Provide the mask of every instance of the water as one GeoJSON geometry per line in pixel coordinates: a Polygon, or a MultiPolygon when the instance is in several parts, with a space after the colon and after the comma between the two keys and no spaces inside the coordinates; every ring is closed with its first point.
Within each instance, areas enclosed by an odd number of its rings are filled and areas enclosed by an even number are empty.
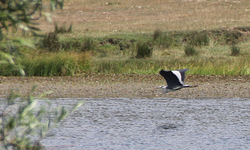
{"type": "MultiPolygon", "coordinates": [[[[48,149],[80,150],[85,149],[91,150],[108,149],[122,150],[129,149],[160,149],[158,150],[167,149],[218,149],[248,149],[250,146],[250,99],[230,98],[232,99],[179,99],[163,98],[143,99],[111,98],[103,99],[84,99],[85,103],[79,110],[75,112],[63,122],[61,127],[52,130],[52,135],[46,137],[42,142],[48,149]]],[[[52,103],[63,105],[71,105],[76,103],[81,99],[54,99],[52,103]]]]}

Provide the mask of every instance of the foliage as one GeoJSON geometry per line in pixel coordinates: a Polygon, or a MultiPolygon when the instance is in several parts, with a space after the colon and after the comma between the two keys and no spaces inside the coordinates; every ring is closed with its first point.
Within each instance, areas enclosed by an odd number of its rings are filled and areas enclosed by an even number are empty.
{"type": "Polygon", "coordinates": [[[81,49],[82,52],[93,50],[94,50],[97,44],[96,43],[95,39],[91,37],[85,37],[83,43],[84,41],[84,43],[81,49]]]}
{"type": "Polygon", "coordinates": [[[121,73],[125,74],[129,73],[146,74],[153,74],[157,73],[161,69],[166,69],[171,70],[181,68],[190,68],[188,74],[211,75],[249,75],[250,73],[249,65],[250,65],[249,56],[243,57],[241,54],[241,57],[230,57],[226,56],[222,60],[215,57],[184,57],[184,56],[177,58],[171,60],[172,56],[162,59],[130,59],[108,60],[100,60],[93,62],[91,69],[91,73],[121,73]]]}
{"type": "Polygon", "coordinates": [[[237,46],[233,44],[231,47],[231,54],[232,56],[236,56],[240,55],[240,47],[237,46]]]}
{"type": "Polygon", "coordinates": [[[62,52],[60,53],[48,53],[40,54],[39,56],[31,57],[25,57],[16,61],[20,64],[18,65],[12,65],[8,63],[2,64],[0,67],[0,75],[3,76],[18,76],[20,75],[20,71],[25,72],[27,76],[70,76],[84,72],[88,72],[90,67],[90,56],[86,53],[78,53],[62,52]],[[20,69],[22,70],[17,70],[20,69]]]}
{"type": "Polygon", "coordinates": [[[152,47],[151,49],[148,43],[142,42],[138,42],[137,45],[137,51],[136,58],[140,58],[151,57],[153,52],[153,51],[152,47]]]}
{"type": "Polygon", "coordinates": [[[55,31],[53,32],[58,33],[71,33],[73,30],[73,25],[72,22],[68,29],[67,30],[65,23],[61,26],[59,27],[57,23],[55,23],[55,31]]]}
{"type": "MultiPolygon", "coordinates": [[[[6,65],[10,68],[12,68],[9,70],[15,70],[19,72],[22,76],[25,76],[25,73],[21,65],[20,64],[16,64],[14,61],[14,57],[13,56],[6,53],[0,52],[0,63],[2,67],[6,65]]],[[[3,71],[1,67],[0,75],[1,74],[2,74],[4,70],[3,71]]]]}
{"type": "Polygon", "coordinates": [[[158,29],[154,31],[153,38],[154,41],[158,39],[162,34],[162,31],[158,29]]]}
{"type": "Polygon", "coordinates": [[[226,42],[226,43],[231,44],[236,44],[242,36],[243,36],[241,32],[237,31],[225,31],[224,34],[226,42]]]}
{"type": "Polygon", "coordinates": [[[24,67],[24,69],[27,74],[27,76],[71,76],[80,72],[88,70],[89,64],[89,59],[87,55],[83,53],[48,53],[50,54],[46,54],[34,57],[35,58],[27,59],[23,60],[22,64],[24,67]]]}
{"type": "MultiPolygon", "coordinates": [[[[8,31],[9,31],[9,27],[12,27],[13,31],[16,31],[18,28],[25,32],[30,32],[34,35],[37,35],[36,31],[39,31],[39,28],[35,27],[36,23],[34,21],[39,19],[43,16],[47,17],[45,18],[49,20],[50,20],[50,14],[43,11],[43,4],[42,0],[19,0],[13,1],[15,0],[1,0],[0,3],[0,21],[1,27],[0,25],[0,30],[4,29],[8,31]]],[[[63,7],[63,0],[52,0],[50,1],[51,9],[52,11],[58,7],[56,6],[60,6],[61,10],[63,7]]]]}
{"type": "Polygon", "coordinates": [[[46,47],[47,49],[48,47],[48,51],[51,52],[58,52],[60,49],[61,45],[59,41],[59,38],[56,32],[51,32],[47,34],[46,34],[43,40],[42,41],[42,45],[46,47]]]}
{"type": "Polygon", "coordinates": [[[198,33],[194,32],[190,37],[189,44],[195,46],[205,46],[209,45],[209,37],[208,32],[204,31],[206,32],[196,32],[198,33]]]}
{"type": "Polygon", "coordinates": [[[184,48],[185,54],[187,56],[193,56],[198,54],[197,50],[193,47],[195,46],[192,46],[188,44],[188,46],[187,44],[184,48]]]}
{"type": "Polygon", "coordinates": [[[12,91],[4,102],[5,102],[4,106],[0,114],[0,124],[1,122],[0,131],[0,141],[2,145],[6,150],[11,148],[12,149],[26,150],[31,149],[36,150],[44,148],[40,142],[48,131],[53,127],[60,122],[70,113],[75,110],[83,104],[83,102],[80,102],[73,108],[68,111],[65,107],[56,108],[52,108],[52,105],[50,101],[46,99],[42,99],[43,94],[40,98],[35,98],[31,95],[35,90],[37,86],[33,86],[31,92],[28,97],[24,98],[20,95],[15,93],[12,91]]]}

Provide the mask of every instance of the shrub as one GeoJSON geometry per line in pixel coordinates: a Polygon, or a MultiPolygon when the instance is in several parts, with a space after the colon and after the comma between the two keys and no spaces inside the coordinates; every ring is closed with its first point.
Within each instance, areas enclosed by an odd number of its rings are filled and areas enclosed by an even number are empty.
{"type": "Polygon", "coordinates": [[[168,48],[172,46],[177,45],[173,38],[169,35],[166,35],[159,37],[157,41],[159,43],[157,44],[165,48],[168,48]]]}
{"type": "Polygon", "coordinates": [[[82,52],[93,50],[95,49],[96,45],[96,40],[95,42],[94,38],[90,37],[85,37],[84,39],[84,43],[81,49],[82,52]]]}
{"type": "Polygon", "coordinates": [[[51,32],[47,34],[42,41],[43,46],[45,46],[50,52],[54,52],[59,51],[61,43],[60,45],[59,40],[59,38],[57,34],[58,33],[52,32],[51,32]]]}
{"type": "Polygon", "coordinates": [[[32,93],[27,96],[29,97],[24,98],[19,94],[15,93],[12,91],[6,99],[3,108],[0,113],[0,141],[2,145],[2,148],[8,149],[19,150],[26,150],[30,149],[35,150],[39,150],[44,148],[40,141],[42,140],[46,132],[60,122],[71,112],[75,110],[83,104],[83,102],[76,104],[70,111],[66,110],[64,106],[55,109],[51,107],[51,103],[48,99],[34,98],[31,94],[35,91],[36,87],[35,85],[30,92],[32,93]]]}
{"type": "Polygon", "coordinates": [[[162,34],[162,31],[158,29],[156,30],[155,31],[153,35],[153,39],[154,41],[159,38],[162,34]]]}
{"type": "Polygon", "coordinates": [[[58,33],[71,33],[73,29],[73,25],[72,22],[67,30],[65,23],[64,23],[60,28],[56,22],[55,24],[55,31],[53,32],[58,33]]]}
{"type": "Polygon", "coordinates": [[[190,38],[189,44],[195,46],[205,46],[209,45],[209,41],[210,41],[209,39],[208,32],[200,32],[198,33],[194,33],[190,38]]]}
{"type": "Polygon", "coordinates": [[[149,47],[149,44],[144,42],[138,42],[137,45],[137,51],[136,58],[140,58],[151,57],[152,55],[153,49],[149,47]]]}
{"type": "Polygon", "coordinates": [[[240,47],[233,45],[231,47],[231,55],[234,56],[238,56],[240,53],[240,47]]]}
{"type": "Polygon", "coordinates": [[[241,32],[237,31],[225,31],[224,34],[226,41],[227,44],[236,44],[238,41],[243,35],[241,32]]]}
{"type": "Polygon", "coordinates": [[[197,50],[192,46],[191,45],[187,45],[184,47],[185,55],[188,56],[193,56],[198,54],[197,50]]]}

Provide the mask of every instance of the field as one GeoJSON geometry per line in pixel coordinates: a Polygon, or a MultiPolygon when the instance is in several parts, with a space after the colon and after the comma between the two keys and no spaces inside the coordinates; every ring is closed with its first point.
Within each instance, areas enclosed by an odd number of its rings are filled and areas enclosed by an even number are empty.
{"type": "MultiPolygon", "coordinates": [[[[249,9],[250,2],[246,0],[241,0],[237,1],[233,0],[156,0],[152,1],[146,0],[140,0],[136,1],[132,0],[128,0],[125,2],[121,0],[94,0],[96,1],[88,0],[66,0],[64,9],[61,11],[56,11],[53,15],[53,20],[61,24],[65,22],[69,24],[73,23],[74,29],[74,33],[68,36],[77,37],[82,37],[83,35],[104,36],[116,33],[152,33],[157,29],[164,31],[176,31],[199,30],[203,30],[221,28],[226,28],[230,29],[241,26],[249,26],[250,16],[250,7],[249,9]]],[[[53,23],[45,23],[41,25],[42,30],[46,32],[53,31],[54,29],[53,23]]]]}
{"type": "MultiPolygon", "coordinates": [[[[39,26],[42,30],[41,34],[46,34],[41,46],[35,49],[20,48],[18,51],[25,55],[17,60],[20,65],[24,67],[25,71],[28,76],[57,76],[74,75],[94,73],[110,73],[157,74],[160,69],[173,69],[190,68],[188,74],[207,75],[250,75],[250,69],[249,50],[250,43],[249,41],[250,1],[244,0],[239,1],[227,0],[156,0],[152,1],[144,0],[135,1],[129,0],[125,2],[120,0],[107,1],[101,0],[97,0],[93,1],[89,0],[65,0],[64,10],[58,10],[52,14],[53,22],[47,22],[43,19],[39,20],[40,24],[39,26]],[[51,33],[56,31],[54,27],[57,27],[57,33],[51,33]],[[142,53],[138,52],[140,48],[142,53]],[[145,55],[145,51],[149,52],[145,55]]],[[[2,75],[19,75],[16,69],[9,66],[2,66],[0,73],[2,75]]]]}

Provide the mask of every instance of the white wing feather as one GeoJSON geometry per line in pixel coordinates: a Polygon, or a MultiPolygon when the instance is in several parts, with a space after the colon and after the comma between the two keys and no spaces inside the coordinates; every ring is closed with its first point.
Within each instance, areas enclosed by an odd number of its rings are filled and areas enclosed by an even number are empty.
{"type": "Polygon", "coordinates": [[[179,71],[172,71],[174,75],[175,74],[179,81],[182,85],[184,84],[182,80],[181,79],[181,75],[179,71]]]}

